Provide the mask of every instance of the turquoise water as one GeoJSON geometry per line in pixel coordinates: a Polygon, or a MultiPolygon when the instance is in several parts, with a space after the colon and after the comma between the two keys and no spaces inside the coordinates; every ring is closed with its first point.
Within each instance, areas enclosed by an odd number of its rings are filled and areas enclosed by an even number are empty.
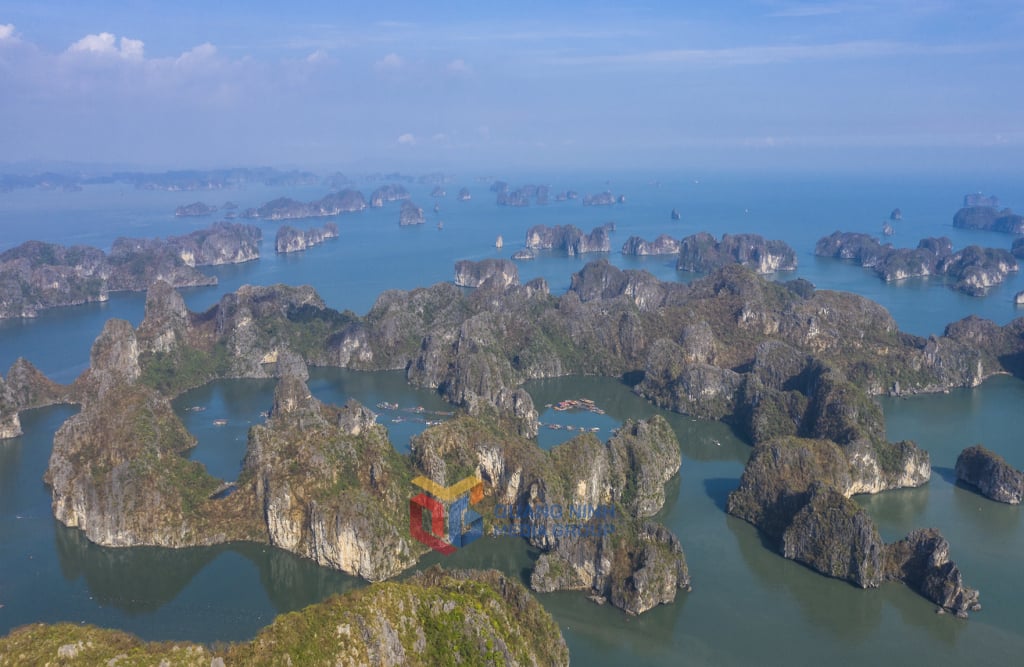
{"type": "MultiPolygon", "coordinates": [[[[750,449],[724,425],[666,413],[682,443],[682,478],[671,483],[662,519],[682,538],[695,586],[671,604],[634,619],[568,592],[540,596],[563,630],[576,664],[910,664],[1015,663],[1024,649],[1024,581],[1019,566],[1024,540],[1020,509],[990,502],[953,483],[951,471],[960,449],[981,441],[1021,469],[1024,461],[1011,417],[1024,399],[1024,382],[1000,376],[975,389],[909,399],[883,399],[890,439],[912,438],[931,452],[935,475],[926,487],[858,498],[890,541],[920,526],[940,527],[968,583],[981,589],[984,609],[966,621],[934,614],[933,605],[898,585],[867,592],[820,576],[763,548],[755,529],[724,514],[725,496],[736,486],[750,449]]],[[[1009,248],[1010,236],[952,229],[950,221],[964,191],[996,192],[1006,204],[1024,206],[1023,183],[962,177],[936,181],[660,174],[657,188],[646,175],[612,179],[609,188],[627,195],[627,204],[610,209],[583,208],[578,201],[515,210],[496,207],[486,185],[465,180],[475,199],[466,203],[441,199],[442,212],[434,217],[426,186],[408,186],[431,222],[419,228],[398,228],[396,206],[338,217],[342,237],[298,255],[273,256],[271,241],[278,225],[265,223],[264,258],[248,264],[206,269],[220,278],[220,286],[183,292],[191,308],[203,309],[240,284],[311,283],[331,306],[365,313],[380,291],[451,279],[453,261],[512,254],[532,224],[575,224],[586,229],[614,219],[613,249],[631,235],[752,232],[786,240],[798,251],[801,275],[821,287],[856,291],[884,304],[903,328],[921,334],[940,332],[947,322],[974,312],[1004,323],[1019,314],[1009,298],[1024,285],[1019,275],[983,299],[966,298],[928,280],[889,286],[858,267],[811,256],[816,239],[836,229],[877,233],[892,207],[904,209],[893,243],[912,246],[922,236],[949,235],[958,247],[970,243],[1009,248]],[[671,207],[681,210],[682,222],[669,221],[671,207]],[[500,253],[492,247],[499,232],[506,240],[500,253]]],[[[23,414],[25,435],[0,444],[0,633],[27,622],[66,620],[120,628],[154,639],[235,640],[251,637],[274,616],[360,585],[356,580],[271,548],[251,544],[182,550],[101,548],[53,521],[43,477],[54,431],[75,410],[56,406],[23,414]]],[[[244,208],[283,194],[309,200],[324,193],[316,188],[283,191],[265,188],[209,193],[153,193],[103,186],[80,193],[15,192],[0,196],[0,250],[32,237],[107,246],[117,235],[167,235],[205,226],[210,220],[174,220],[173,207],[198,200],[219,204],[230,198],[244,208]]],[[[90,344],[110,316],[140,321],[145,297],[118,293],[108,303],[48,311],[33,321],[0,321],[0,368],[23,355],[57,380],[70,381],[87,366],[90,344]]],[[[199,445],[189,454],[227,481],[237,476],[248,430],[270,408],[274,381],[223,381],[189,392],[174,403],[199,445]]],[[[565,378],[528,383],[544,422],[574,427],[573,431],[542,428],[537,445],[548,449],[587,427],[604,439],[626,418],[644,418],[658,411],[615,379],[565,378]],[[606,413],[545,409],[544,404],[585,396],[606,413]]],[[[372,407],[379,401],[399,402],[399,411],[377,410],[400,451],[423,426],[404,408],[449,409],[434,393],[405,386],[401,373],[360,373],[313,368],[309,386],[320,399],[340,404],[352,396],[372,407]]],[[[486,539],[449,557],[429,555],[422,563],[495,568],[522,577],[536,556],[522,541],[486,539]]],[[[559,292],[587,259],[549,256],[518,264],[523,281],[541,275],[559,292]]],[[[607,258],[625,268],[644,268],[667,280],[690,280],[665,258],[625,258],[613,251],[607,258]]],[[[507,179],[513,184],[541,181],[586,193],[605,189],[604,177],[507,179]]]]}

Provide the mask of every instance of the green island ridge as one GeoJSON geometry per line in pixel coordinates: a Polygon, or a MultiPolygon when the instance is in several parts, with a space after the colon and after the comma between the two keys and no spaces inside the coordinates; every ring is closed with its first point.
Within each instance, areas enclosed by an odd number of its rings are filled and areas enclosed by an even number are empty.
{"type": "Polygon", "coordinates": [[[0,640],[0,666],[30,665],[82,665],[107,664],[125,667],[160,664],[202,667],[240,665],[439,665],[444,664],[557,666],[569,664],[568,649],[553,619],[521,584],[495,571],[445,571],[435,567],[401,581],[381,583],[280,616],[249,642],[214,648],[186,642],[145,642],[125,632],[71,624],[36,624],[19,628],[0,640]]]}
{"type": "MultiPolygon", "coordinates": [[[[994,373],[1022,373],[1024,319],[1002,326],[972,317],[949,325],[944,335],[926,339],[900,332],[885,309],[857,295],[815,289],[808,281],[770,282],[739,265],[728,265],[689,285],[663,282],[642,271],[623,271],[597,260],[573,275],[569,292],[555,297],[541,278],[522,285],[504,270],[488,271],[475,291],[448,284],[382,294],[366,316],[331,310],[310,287],[242,287],[202,314],[190,312],[171,286],[159,280],[148,291],[144,321],[137,327],[111,319],[93,345],[90,368],[69,386],[56,385],[20,359],[0,387],[0,416],[13,430],[19,410],[61,402],[82,406],[58,431],[46,476],[55,517],[99,545],[184,547],[242,540],[267,543],[374,582],[389,579],[413,566],[427,549],[409,535],[408,502],[419,474],[447,486],[472,473],[484,479],[484,499],[478,509],[490,529],[495,503],[522,509],[554,504],[587,503],[613,506],[614,531],[595,539],[543,531],[521,531],[541,553],[529,582],[538,591],[576,589],[635,614],[672,601],[692,584],[680,538],[652,519],[665,503],[664,486],[681,468],[680,445],[665,419],[628,422],[606,443],[586,433],[545,453],[535,444],[538,416],[523,381],[577,374],[621,377],[637,394],[668,410],[731,423],[755,448],[728,510],[760,528],[772,549],[817,571],[868,588],[900,580],[942,608],[961,615],[978,608],[977,591],[965,587],[941,534],[925,529],[885,546],[871,521],[848,497],[925,484],[931,475],[928,454],[910,442],[887,443],[881,409],[872,395],[900,395],[975,386],[994,373]],[[196,443],[171,408],[171,398],[217,378],[279,378],[267,423],[252,427],[241,475],[233,487],[180,455],[196,443]],[[435,389],[460,410],[458,416],[415,437],[410,456],[397,453],[371,411],[353,401],[338,408],[313,399],[306,384],[308,364],[368,371],[403,369],[410,384],[435,389]]],[[[532,528],[552,518],[519,511],[515,520],[532,528]]]]}

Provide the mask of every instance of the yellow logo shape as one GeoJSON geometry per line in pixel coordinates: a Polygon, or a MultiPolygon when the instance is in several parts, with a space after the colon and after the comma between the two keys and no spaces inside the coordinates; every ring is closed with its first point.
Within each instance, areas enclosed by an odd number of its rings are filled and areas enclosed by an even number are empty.
{"type": "Polygon", "coordinates": [[[470,504],[475,504],[483,499],[483,491],[482,480],[475,476],[468,476],[450,487],[444,487],[432,480],[424,476],[413,478],[412,483],[428,492],[443,502],[449,503],[469,491],[470,495],[470,504]]]}

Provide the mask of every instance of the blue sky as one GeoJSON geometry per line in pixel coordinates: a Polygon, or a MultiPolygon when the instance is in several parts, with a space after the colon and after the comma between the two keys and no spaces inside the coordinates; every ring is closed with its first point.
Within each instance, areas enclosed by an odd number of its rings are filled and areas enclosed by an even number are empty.
{"type": "Polygon", "coordinates": [[[273,164],[317,168],[515,168],[642,167],[861,169],[898,167],[1018,169],[1024,145],[1024,2],[982,1],[793,2],[769,0],[723,3],[644,2],[386,3],[311,2],[267,7],[255,2],[48,2],[9,0],[0,7],[0,162],[39,160],[89,161],[167,167],[273,164]]]}

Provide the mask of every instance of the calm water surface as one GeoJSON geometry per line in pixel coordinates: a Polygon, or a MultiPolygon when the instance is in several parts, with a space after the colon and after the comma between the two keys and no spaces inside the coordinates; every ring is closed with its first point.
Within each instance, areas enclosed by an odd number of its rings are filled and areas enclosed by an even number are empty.
{"type": "MultiPolygon", "coordinates": [[[[662,519],[682,538],[695,590],[637,619],[569,592],[540,596],[563,630],[575,664],[971,664],[1016,663],[1024,649],[1021,509],[990,502],[954,484],[952,469],[959,450],[980,441],[1024,469],[1013,417],[1024,399],[1024,383],[1000,376],[975,389],[934,396],[883,400],[890,439],[912,438],[931,452],[934,476],[925,487],[857,499],[875,518],[885,539],[897,539],[916,527],[937,526],[947,538],[968,583],[981,589],[984,609],[966,621],[934,614],[934,606],[899,585],[866,592],[821,576],[765,550],[754,528],[724,514],[725,497],[735,488],[750,450],[723,425],[665,413],[679,436],[683,455],[681,479],[671,483],[662,519]]],[[[524,209],[499,209],[485,186],[466,179],[473,201],[440,200],[442,211],[434,215],[426,186],[409,186],[414,200],[428,212],[428,225],[399,229],[396,205],[337,218],[342,237],[301,254],[277,257],[271,247],[277,225],[265,223],[264,258],[254,263],[208,269],[221,284],[182,292],[192,309],[204,309],[241,284],[313,284],[331,307],[365,313],[380,291],[450,280],[454,260],[510,256],[532,224],[575,224],[585,229],[614,219],[613,249],[631,235],[752,232],[786,240],[798,251],[801,275],[822,288],[852,290],[883,303],[906,331],[938,334],[947,322],[974,312],[1002,323],[1019,315],[1010,298],[1024,286],[1018,275],[984,299],[965,297],[927,280],[889,286],[856,266],[812,257],[815,240],[836,229],[877,233],[892,207],[904,209],[893,243],[912,246],[923,236],[950,235],[957,247],[972,243],[1009,248],[1010,236],[952,229],[950,221],[965,191],[996,192],[1006,204],[1024,206],[1023,183],[968,175],[938,179],[753,178],[717,175],[663,175],[614,178],[606,187],[627,195],[627,204],[608,209],[583,208],[578,201],[524,209]],[[673,206],[682,212],[682,222],[668,220],[673,206]],[[501,252],[492,247],[498,233],[506,240],[501,252]]],[[[120,628],[154,639],[239,640],[252,636],[274,616],[361,585],[360,581],[265,546],[241,544],[186,550],[101,548],[53,521],[48,491],[42,483],[54,432],[75,409],[57,406],[23,414],[25,435],[0,444],[0,634],[27,622],[67,620],[120,628]]],[[[173,207],[200,199],[214,204],[230,198],[244,208],[283,195],[309,200],[323,195],[322,188],[284,190],[260,187],[214,193],[144,193],[105,185],[74,194],[22,191],[0,195],[0,250],[32,238],[107,246],[119,235],[166,236],[205,227],[211,220],[174,220],[173,207]]],[[[68,383],[88,366],[88,348],[109,317],[140,322],[145,298],[142,294],[116,294],[108,303],[48,311],[32,321],[0,321],[0,368],[23,355],[55,379],[68,383]]],[[[274,381],[223,381],[186,393],[174,405],[199,443],[189,455],[226,480],[237,477],[248,430],[271,405],[274,381]]],[[[551,448],[586,427],[603,439],[626,418],[644,418],[659,411],[615,379],[567,378],[528,383],[543,422],[564,428],[542,428],[537,446],[551,448]],[[544,405],[587,396],[606,412],[556,411],[544,405]]],[[[400,452],[424,426],[409,409],[450,410],[434,393],[407,387],[400,373],[360,373],[313,368],[309,385],[318,398],[338,405],[353,397],[371,407],[382,401],[399,403],[399,410],[376,410],[400,452]]],[[[491,567],[524,577],[536,555],[520,540],[488,538],[447,558],[430,554],[420,565],[491,567]]],[[[543,276],[558,293],[589,258],[546,256],[518,264],[522,280],[543,276]]],[[[664,258],[623,258],[616,250],[606,257],[623,268],[643,268],[666,280],[691,280],[664,258]]],[[[506,178],[514,185],[543,180],[559,190],[603,191],[606,177],[506,178]]]]}

